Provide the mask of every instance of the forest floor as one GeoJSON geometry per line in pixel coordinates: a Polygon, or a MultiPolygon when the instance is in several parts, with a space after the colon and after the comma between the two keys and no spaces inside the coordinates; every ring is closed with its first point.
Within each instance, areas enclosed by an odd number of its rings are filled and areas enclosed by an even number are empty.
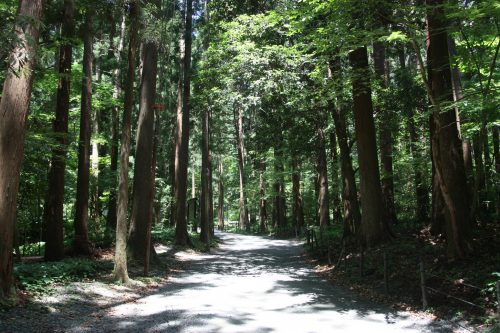
{"type": "Polygon", "coordinates": [[[453,322],[458,326],[466,327],[469,332],[500,332],[500,328],[496,311],[496,283],[500,278],[500,225],[496,224],[478,226],[476,237],[474,254],[466,259],[453,261],[447,258],[444,240],[432,236],[428,229],[421,229],[416,226],[398,226],[395,230],[396,237],[390,242],[381,247],[368,250],[361,255],[360,249],[347,246],[342,248],[340,240],[332,241],[327,239],[328,244],[334,244],[328,253],[325,246],[311,244],[307,247],[309,260],[318,274],[336,284],[352,290],[366,298],[381,304],[386,304],[397,310],[418,311],[422,310],[421,267],[419,263],[423,264],[428,306],[426,312],[453,322]]]}
{"type": "Polygon", "coordinates": [[[222,245],[211,253],[198,253],[191,251],[173,251],[167,248],[160,257],[162,262],[152,273],[156,278],[136,283],[129,287],[114,284],[105,276],[93,280],[76,282],[57,287],[52,293],[32,300],[24,306],[19,306],[0,313],[0,332],[186,332],[333,332],[456,332],[461,330],[449,322],[440,320],[425,313],[403,311],[372,302],[345,288],[336,286],[318,275],[307,262],[302,243],[295,240],[278,240],[265,237],[220,233],[222,245]]]}

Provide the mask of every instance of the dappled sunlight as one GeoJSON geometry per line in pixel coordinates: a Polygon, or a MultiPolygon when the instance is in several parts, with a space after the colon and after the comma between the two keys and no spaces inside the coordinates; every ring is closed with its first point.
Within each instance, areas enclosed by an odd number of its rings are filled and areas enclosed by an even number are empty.
{"type": "MultiPolygon", "coordinates": [[[[327,332],[335,331],[358,332],[365,330],[371,332],[447,332],[451,329],[427,319],[421,319],[359,300],[352,293],[335,287],[315,275],[299,258],[302,252],[301,243],[261,237],[221,234],[225,245],[209,254],[197,255],[184,252],[176,254],[189,262],[187,271],[172,277],[167,285],[154,293],[131,302],[119,304],[108,309],[105,320],[91,328],[104,331],[112,330],[137,331],[142,327],[147,332],[169,331],[168,332],[327,332]]],[[[74,333],[86,330],[75,328],[74,333]]]]}

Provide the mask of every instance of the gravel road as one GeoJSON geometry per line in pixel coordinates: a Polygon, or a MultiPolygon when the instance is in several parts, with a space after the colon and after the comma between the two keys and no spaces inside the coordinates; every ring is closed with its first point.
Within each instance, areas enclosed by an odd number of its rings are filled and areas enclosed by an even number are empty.
{"type": "Polygon", "coordinates": [[[69,287],[68,295],[47,300],[43,311],[17,309],[11,313],[0,315],[0,332],[190,332],[212,332],[216,333],[259,332],[313,333],[326,332],[454,332],[452,328],[443,322],[394,310],[362,300],[349,291],[335,286],[319,277],[303,260],[302,244],[292,240],[278,240],[262,237],[220,233],[223,243],[217,251],[204,255],[182,252],[178,253],[179,260],[186,261],[186,270],[174,273],[166,284],[156,289],[139,292],[133,289],[105,284],[74,284],[69,287]]]}

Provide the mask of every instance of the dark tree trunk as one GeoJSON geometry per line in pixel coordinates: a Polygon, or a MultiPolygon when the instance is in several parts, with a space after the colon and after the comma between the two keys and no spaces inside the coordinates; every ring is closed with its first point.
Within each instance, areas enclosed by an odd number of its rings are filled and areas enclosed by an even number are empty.
{"type": "Polygon", "coordinates": [[[318,216],[319,220],[318,223],[321,228],[326,228],[329,224],[329,204],[328,181],[327,165],[326,152],[326,141],[324,129],[318,126],[317,131],[318,148],[317,155],[317,173],[319,189],[317,200],[318,208],[318,216]]]}
{"type": "Polygon", "coordinates": [[[388,109],[386,101],[385,92],[389,85],[389,73],[385,51],[385,45],[378,41],[373,43],[373,53],[375,70],[376,76],[380,86],[380,102],[377,107],[380,118],[379,127],[379,141],[381,165],[381,183],[383,200],[389,224],[393,224],[397,223],[397,219],[394,200],[393,159],[392,155],[393,151],[392,128],[392,112],[388,109]]]}
{"type": "MultiPolygon", "coordinates": [[[[331,170],[332,177],[331,178],[330,195],[332,198],[331,202],[333,209],[333,223],[340,223],[342,219],[341,206],[341,193],[339,175],[339,171],[337,147],[337,140],[335,131],[332,129],[329,134],[330,148],[331,170]]],[[[330,104],[329,108],[330,110],[333,108],[330,104]]]]}
{"type": "MultiPolygon", "coordinates": [[[[117,67],[114,71],[114,82],[113,99],[118,100],[122,94],[121,87],[122,82],[121,63],[122,56],[124,49],[124,42],[126,30],[126,16],[123,14],[120,29],[120,38],[118,48],[115,56],[117,63],[117,67]]],[[[116,180],[116,176],[118,168],[119,122],[119,108],[117,104],[112,107],[112,129],[111,150],[110,155],[111,159],[110,170],[114,180],[116,180]]],[[[114,181],[110,189],[107,218],[106,225],[109,230],[115,230],[117,222],[117,199],[116,184],[114,181]]]]}
{"type": "Polygon", "coordinates": [[[298,234],[300,234],[302,229],[305,225],[302,196],[301,191],[301,174],[300,174],[298,158],[293,156],[292,163],[292,182],[293,204],[293,224],[298,234]]]}
{"type": "Polygon", "coordinates": [[[245,157],[244,132],[243,121],[243,116],[241,108],[237,107],[234,111],[234,121],[236,134],[238,157],[239,183],[239,226],[241,229],[245,229],[249,227],[248,213],[247,204],[247,199],[245,195],[245,165],[244,161],[245,157]]]}
{"type": "Polygon", "coordinates": [[[474,183],[473,168],[472,147],[471,142],[469,139],[465,139],[462,141],[463,155],[464,163],[467,180],[468,193],[469,199],[471,199],[473,194],[474,183]]]}
{"type": "Polygon", "coordinates": [[[66,159],[68,142],[68,121],[70,102],[71,69],[72,61],[72,46],[70,40],[74,34],[74,0],[65,0],[63,10],[63,18],[61,38],[62,38],[62,43],[59,48],[59,82],[57,90],[56,113],[56,117],[53,123],[53,128],[57,145],[52,152],[52,159],[49,174],[49,178],[48,199],[46,203],[44,215],[46,231],[45,260],[61,260],[64,256],[64,225],[63,214],[66,159]]]}
{"type": "Polygon", "coordinates": [[[84,35],[83,76],[82,83],[81,113],[80,120],[80,131],[78,149],[78,170],[77,187],[75,209],[75,218],[74,253],[78,255],[90,255],[92,252],[90,243],[88,237],[88,219],[89,197],[90,163],[90,138],[91,134],[90,127],[90,121],[92,105],[92,73],[93,51],[93,34],[92,36],[93,14],[92,9],[88,8],[85,17],[84,35]]]}
{"type": "Polygon", "coordinates": [[[210,154],[210,123],[209,110],[205,109],[203,112],[202,127],[202,156],[201,185],[201,213],[200,228],[201,226],[200,240],[206,244],[210,244],[211,228],[211,207],[212,203],[210,199],[210,195],[211,179],[210,175],[211,171],[210,154]]]}
{"type": "Polygon", "coordinates": [[[335,126],[335,130],[340,151],[343,201],[344,219],[344,237],[352,235],[358,235],[361,221],[361,216],[357,194],[357,189],[354,170],[352,164],[351,150],[349,144],[345,117],[346,103],[342,98],[343,82],[340,57],[329,64],[329,79],[336,79],[335,93],[336,97],[336,106],[331,108],[331,112],[335,126]]]}
{"type": "Polygon", "coordinates": [[[178,145],[176,159],[175,174],[176,202],[175,206],[176,210],[176,229],[175,242],[179,245],[186,245],[190,242],[187,231],[186,210],[187,186],[187,170],[189,159],[189,130],[190,108],[191,74],[192,29],[193,0],[186,0],[186,10],[185,31],[184,35],[185,47],[183,66],[183,83],[182,106],[182,125],[178,135],[178,145]]]}
{"type": "Polygon", "coordinates": [[[378,164],[375,129],[373,115],[373,109],[370,84],[368,64],[368,57],[366,47],[361,47],[349,53],[349,57],[353,70],[352,84],[353,94],[353,104],[358,152],[358,160],[361,183],[360,185],[362,212],[362,219],[361,230],[363,243],[368,246],[372,246],[385,241],[389,236],[388,228],[385,211],[382,198],[382,194],[378,164]]]}
{"type": "Polygon", "coordinates": [[[224,190],[223,171],[223,167],[222,156],[219,157],[218,174],[218,207],[218,230],[223,231],[224,229],[224,190]]]}
{"type": "Polygon", "coordinates": [[[140,111],[139,115],[136,145],[136,162],[134,172],[134,186],[130,229],[128,247],[128,252],[133,259],[142,261],[146,264],[145,258],[148,256],[148,251],[150,247],[150,234],[152,215],[152,207],[154,182],[153,171],[154,123],[154,113],[153,106],[155,102],[155,98],[158,50],[155,42],[149,41],[143,44],[142,51],[143,64],[141,84],[140,103],[140,111]]]}
{"type": "Polygon", "coordinates": [[[18,42],[11,51],[9,57],[9,68],[6,73],[0,103],[0,236],[0,298],[5,298],[11,295],[14,281],[12,273],[13,265],[13,240],[16,221],[17,203],[17,197],[24,146],[26,122],[32,88],[34,70],[36,55],[36,47],[39,37],[39,24],[42,14],[43,0],[20,0],[17,13],[17,17],[30,17],[34,20],[22,20],[15,26],[14,34],[18,42]]]}
{"type": "Polygon", "coordinates": [[[130,15],[129,40],[127,60],[127,69],[124,90],[124,107],[122,123],[122,133],[120,147],[120,164],[117,207],[116,241],[115,250],[114,278],[124,283],[129,281],[127,265],[127,255],[126,251],[127,239],[127,228],[128,204],[129,200],[128,181],[131,129],[131,122],[134,99],[135,66],[138,38],[138,33],[140,25],[141,12],[140,3],[136,1],[130,3],[130,15]]]}
{"type": "Polygon", "coordinates": [[[275,160],[274,165],[274,169],[276,177],[275,182],[273,185],[274,198],[273,201],[273,221],[274,227],[280,232],[285,229],[287,225],[286,216],[285,187],[284,189],[284,164],[283,160],[284,158],[282,149],[283,139],[283,135],[281,131],[277,133],[276,144],[274,148],[274,156],[275,160]]]}
{"type": "Polygon", "coordinates": [[[428,70],[428,81],[431,101],[434,107],[433,118],[436,133],[433,137],[433,159],[437,181],[445,204],[447,251],[448,256],[454,258],[462,258],[472,251],[472,241],[470,207],[467,192],[467,187],[462,148],[457,121],[456,110],[448,107],[446,103],[453,103],[453,94],[447,40],[447,25],[443,7],[444,0],[427,0],[428,40],[427,52],[428,70]]]}

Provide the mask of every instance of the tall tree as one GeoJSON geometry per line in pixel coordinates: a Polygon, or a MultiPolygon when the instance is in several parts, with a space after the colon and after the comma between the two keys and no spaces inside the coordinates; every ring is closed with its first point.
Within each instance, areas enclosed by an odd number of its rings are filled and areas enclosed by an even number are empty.
{"type": "Polygon", "coordinates": [[[345,115],[347,109],[346,102],[342,93],[344,84],[342,74],[341,59],[338,57],[329,63],[328,75],[330,80],[334,80],[335,102],[330,105],[331,114],[334,121],[335,129],[340,152],[341,167],[342,189],[344,220],[344,237],[351,235],[359,235],[359,231],[361,220],[361,216],[357,194],[357,189],[354,170],[352,165],[351,148],[348,141],[348,136],[345,115]]]}
{"type": "Polygon", "coordinates": [[[136,62],[136,57],[138,38],[138,32],[140,28],[141,10],[139,1],[131,1],[129,9],[130,16],[129,39],[126,78],[124,90],[124,107],[122,125],[122,133],[120,147],[120,166],[118,192],[117,213],[116,239],[114,265],[114,278],[126,284],[129,279],[128,275],[126,246],[127,244],[127,221],[129,196],[128,187],[129,158],[130,152],[131,124],[132,113],[134,101],[134,89],[136,62]]]}
{"type": "Polygon", "coordinates": [[[320,111],[319,124],[317,124],[317,140],[318,144],[317,149],[317,180],[319,188],[317,200],[318,206],[318,216],[319,220],[318,223],[321,228],[326,228],[329,224],[329,202],[328,179],[326,145],[326,138],[324,129],[322,126],[325,116],[325,111],[320,111]]]}
{"type": "MultiPolygon", "coordinates": [[[[121,61],[124,50],[124,45],[126,30],[126,16],[123,12],[120,27],[120,36],[117,50],[114,55],[116,60],[117,65],[113,72],[114,78],[113,98],[115,102],[112,108],[112,127],[111,150],[110,154],[111,159],[110,170],[114,177],[118,169],[119,121],[119,106],[117,102],[122,94],[122,78],[121,61]]],[[[116,229],[117,219],[117,195],[115,186],[111,186],[109,198],[107,220],[107,227],[112,230],[116,229]]]]}
{"type": "MultiPolygon", "coordinates": [[[[294,156],[292,159],[292,182],[293,204],[293,217],[292,215],[293,224],[297,231],[299,234],[305,225],[303,202],[301,190],[301,174],[299,168],[299,164],[298,157],[294,156]]],[[[264,204],[264,210],[265,208],[265,202],[264,204]]]]}
{"type": "Polygon", "coordinates": [[[17,21],[14,30],[15,37],[17,42],[9,54],[8,62],[9,66],[5,76],[0,104],[0,240],[0,298],[9,297],[13,286],[13,278],[12,274],[13,264],[12,251],[17,208],[17,196],[19,185],[21,165],[23,156],[26,122],[33,83],[33,72],[35,64],[36,52],[39,36],[39,30],[42,14],[43,0],[20,0],[17,12],[17,21]],[[32,20],[25,20],[28,16],[32,20]]]}
{"type": "Polygon", "coordinates": [[[134,259],[144,261],[145,265],[148,265],[151,244],[150,239],[150,233],[152,217],[152,207],[154,188],[153,155],[154,141],[154,124],[155,120],[153,107],[155,102],[158,51],[156,42],[152,41],[145,41],[142,47],[142,73],[140,93],[140,109],[138,123],[136,146],[136,161],[134,171],[134,186],[132,206],[132,210],[128,248],[129,252],[134,259]]]}
{"type": "Polygon", "coordinates": [[[186,16],[185,20],[184,45],[183,75],[182,116],[181,126],[177,131],[177,136],[178,148],[176,149],[175,176],[175,191],[176,227],[175,242],[179,245],[186,245],[190,242],[187,231],[186,210],[187,186],[187,170],[189,159],[189,131],[190,109],[191,77],[192,32],[193,0],[186,0],[186,16]]]}
{"type": "Polygon", "coordinates": [[[467,193],[467,186],[461,140],[459,134],[456,109],[450,105],[454,102],[448,49],[447,24],[443,6],[445,0],[427,0],[428,43],[427,48],[428,76],[427,80],[430,100],[433,106],[433,112],[432,119],[434,132],[432,136],[432,155],[437,181],[445,206],[447,253],[449,257],[462,258],[472,251],[472,224],[469,209],[470,205],[467,193]]]}
{"type": "Polygon", "coordinates": [[[244,133],[243,112],[240,106],[236,106],[234,112],[234,125],[236,133],[236,137],[238,160],[239,184],[239,227],[242,229],[246,229],[249,225],[248,215],[247,200],[245,193],[245,152],[244,133]]]}
{"type": "Polygon", "coordinates": [[[388,109],[387,90],[389,87],[389,76],[388,61],[386,58],[386,52],[384,43],[376,40],[373,44],[373,55],[375,71],[379,87],[378,91],[380,96],[377,106],[380,117],[379,128],[379,140],[381,167],[381,181],[383,200],[388,220],[390,223],[395,224],[397,220],[394,198],[393,156],[392,121],[392,112],[388,109]]]}
{"type": "Polygon", "coordinates": [[[361,229],[362,241],[365,245],[370,246],[375,245],[386,240],[389,236],[385,210],[383,205],[379,170],[378,165],[377,151],[375,129],[373,115],[373,108],[369,75],[367,48],[363,46],[356,49],[349,54],[349,57],[353,72],[352,81],[353,108],[354,112],[360,178],[360,190],[361,194],[362,218],[361,229]]]}
{"type": "Polygon", "coordinates": [[[78,148],[78,170],[77,187],[75,209],[75,231],[73,247],[75,254],[88,255],[92,253],[91,246],[88,237],[88,217],[89,195],[90,165],[90,138],[91,134],[90,127],[90,119],[92,107],[92,74],[93,52],[93,21],[94,9],[89,6],[86,10],[85,19],[85,23],[83,27],[83,39],[84,43],[83,60],[83,71],[81,101],[80,130],[78,148]]]}
{"type": "Polygon", "coordinates": [[[56,145],[52,151],[51,167],[49,173],[49,180],[48,197],[44,209],[44,216],[46,228],[45,260],[61,260],[64,256],[64,224],[63,215],[66,160],[68,141],[68,121],[70,102],[71,69],[72,63],[72,40],[74,33],[74,0],[65,0],[62,12],[62,21],[61,44],[59,47],[59,66],[58,70],[59,76],[59,80],[57,89],[56,114],[53,124],[53,128],[56,141],[56,145]]]}

